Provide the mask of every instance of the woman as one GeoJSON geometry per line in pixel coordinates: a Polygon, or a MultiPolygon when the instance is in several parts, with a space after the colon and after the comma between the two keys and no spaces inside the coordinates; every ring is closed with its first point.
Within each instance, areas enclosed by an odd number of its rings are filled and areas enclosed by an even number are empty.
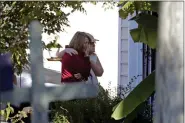
{"type": "Polygon", "coordinates": [[[83,81],[87,81],[90,74],[91,67],[88,55],[89,55],[89,50],[90,46],[89,43],[91,39],[87,36],[85,32],[78,32],[80,31],[76,32],[71,41],[68,47],[68,48],[72,48],[76,50],[79,53],[77,54],[72,56],[66,53],[62,56],[62,73],[61,82],[64,83],[79,82],[83,81]]]}
{"type": "MultiPolygon", "coordinates": [[[[95,39],[94,38],[91,34],[87,33],[86,33],[87,35],[91,40],[89,44],[90,44],[89,55],[89,57],[91,65],[92,70],[95,75],[96,76],[101,77],[103,75],[104,71],[104,70],[98,57],[95,52],[95,45],[96,41],[97,41],[99,40],[95,39]]],[[[59,48],[56,54],[56,56],[62,58],[62,57],[64,54],[65,53],[66,53],[72,56],[73,55],[77,55],[78,53],[75,49],[67,47],[63,50],[64,51],[59,52],[59,48]]]]}
{"type": "Polygon", "coordinates": [[[86,33],[90,38],[91,39],[89,52],[89,56],[91,64],[91,67],[93,72],[96,76],[101,77],[103,75],[104,71],[103,67],[102,66],[98,57],[95,52],[95,45],[97,40],[98,42],[98,40],[94,38],[91,34],[87,33],[86,33]]]}

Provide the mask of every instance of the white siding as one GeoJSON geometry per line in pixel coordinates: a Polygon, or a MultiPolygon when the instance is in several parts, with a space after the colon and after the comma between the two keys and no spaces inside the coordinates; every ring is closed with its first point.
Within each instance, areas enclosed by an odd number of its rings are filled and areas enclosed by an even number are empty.
{"type": "MultiPolygon", "coordinates": [[[[142,53],[141,48],[142,50],[142,44],[140,43],[134,43],[134,42],[131,37],[129,31],[130,29],[137,28],[137,23],[134,21],[128,21],[128,19],[126,19],[124,20],[119,18],[119,28],[118,52],[118,84],[121,85],[126,86],[131,79],[132,78],[135,76],[139,75],[142,75],[142,53]]],[[[137,78],[133,84],[134,88],[142,79],[142,77],[141,76],[137,78]]]]}
{"type": "MultiPolygon", "coordinates": [[[[142,49],[142,45],[144,44],[140,43],[134,43],[134,41],[133,41],[131,36],[129,32],[129,80],[130,82],[132,77],[133,79],[133,77],[138,75],[142,75],[142,68],[143,70],[142,61],[143,61],[142,56],[143,58],[142,49]]],[[[129,21],[129,30],[136,28],[137,28],[138,24],[134,21],[129,21]]],[[[134,88],[141,80],[142,82],[142,76],[140,76],[134,81],[133,86],[134,88]]]]}
{"type": "Polygon", "coordinates": [[[129,27],[128,20],[124,20],[120,18],[119,19],[119,27],[118,27],[119,29],[118,34],[119,38],[118,43],[118,84],[120,85],[124,85],[125,82],[128,82],[128,48],[129,50],[128,46],[129,42],[128,44],[128,39],[129,35],[128,28],[129,27]]]}

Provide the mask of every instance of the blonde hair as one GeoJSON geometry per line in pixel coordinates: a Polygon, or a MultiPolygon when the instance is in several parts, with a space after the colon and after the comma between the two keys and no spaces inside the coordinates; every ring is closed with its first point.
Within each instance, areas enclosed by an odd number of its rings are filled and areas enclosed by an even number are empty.
{"type": "Polygon", "coordinates": [[[91,41],[90,37],[88,36],[86,36],[88,35],[84,32],[77,31],[74,35],[69,44],[69,47],[73,48],[78,51],[83,52],[84,48],[85,39],[88,38],[89,42],[91,41]]]}

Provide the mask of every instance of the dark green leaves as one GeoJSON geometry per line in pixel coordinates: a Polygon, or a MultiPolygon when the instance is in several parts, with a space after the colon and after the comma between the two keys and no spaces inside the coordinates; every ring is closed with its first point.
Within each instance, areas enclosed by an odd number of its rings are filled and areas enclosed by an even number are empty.
{"type": "Polygon", "coordinates": [[[154,16],[146,14],[140,14],[136,16],[129,20],[133,20],[135,21],[139,24],[138,28],[130,30],[130,32],[131,36],[135,43],[136,42],[141,42],[146,44],[151,48],[156,48],[157,36],[157,30],[158,22],[158,18],[154,16]]]}
{"type": "Polygon", "coordinates": [[[157,31],[153,29],[149,28],[141,27],[142,28],[138,28],[130,30],[130,32],[131,36],[134,41],[135,42],[140,43],[144,43],[146,44],[151,48],[155,49],[156,47],[157,35],[157,31]]]}
{"type": "Polygon", "coordinates": [[[140,14],[136,16],[135,16],[129,20],[133,20],[136,21],[136,22],[144,27],[153,29],[157,29],[158,23],[158,18],[149,14],[145,14],[144,13],[140,14]]]}
{"type": "Polygon", "coordinates": [[[122,6],[120,10],[119,11],[119,15],[122,19],[126,19],[130,13],[131,15],[135,12],[135,8],[134,3],[133,1],[125,1],[127,2],[123,1],[119,1],[121,2],[118,4],[118,6],[122,6]]]}
{"type": "Polygon", "coordinates": [[[158,3],[160,2],[154,1],[120,1],[118,4],[119,7],[121,7],[119,11],[119,15],[122,19],[126,19],[129,15],[131,15],[135,12],[137,13],[143,11],[141,12],[148,11],[152,11],[157,12],[158,10],[158,3]]]}

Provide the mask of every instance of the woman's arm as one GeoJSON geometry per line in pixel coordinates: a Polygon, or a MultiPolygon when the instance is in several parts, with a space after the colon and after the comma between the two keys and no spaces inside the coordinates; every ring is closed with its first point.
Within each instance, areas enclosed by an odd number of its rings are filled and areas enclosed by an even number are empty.
{"type": "Polygon", "coordinates": [[[93,71],[96,76],[101,77],[103,75],[104,71],[104,70],[101,64],[99,59],[96,54],[93,54],[93,56],[90,56],[90,59],[91,67],[93,71]]]}
{"type": "Polygon", "coordinates": [[[73,54],[75,54],[73,55],[78,54],[78,52],[72,48],[65,48],[63,51],[59,52],[60,49],[57,50],[56,55],[57,57],[62,58],[65,53],[67,53],[72,56],[73,54]]]}
{"type": "Polygon", "coordinates": [[[60,58],[64,55],[65,51],[66,50],[64,50],[60,52],[59,53],[60,48],[59,47],[56,53],[56,56],[60,58]]]}

